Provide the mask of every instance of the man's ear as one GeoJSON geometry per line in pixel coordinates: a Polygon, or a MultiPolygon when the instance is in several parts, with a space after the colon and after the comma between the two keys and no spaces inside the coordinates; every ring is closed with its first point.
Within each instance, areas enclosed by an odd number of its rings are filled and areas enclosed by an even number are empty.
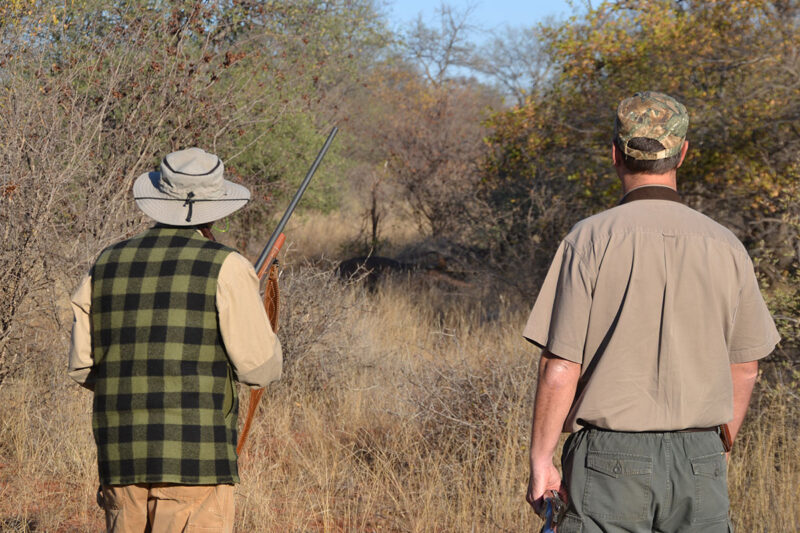
{"type": "Polygon", "coordinates": [[[615,142],[612,141],[612,160],[615,167],[620,167],[623,163],[623,156],[621,152],[618,148],[615,142]]]}
{"type": "Polygon", "coordinates": [[[683,163],[688,150],[689,144],[690,143],[686,140],[685,140],[681,149],[680,158],[678,164],[676,168],[679,168],[682,164],[683,163]]]}

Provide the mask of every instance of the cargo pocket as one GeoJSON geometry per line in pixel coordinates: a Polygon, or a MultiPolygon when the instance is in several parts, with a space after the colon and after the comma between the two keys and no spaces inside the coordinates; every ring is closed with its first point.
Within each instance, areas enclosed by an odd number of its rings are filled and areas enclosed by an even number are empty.
{"type": "Polygon", "coordinates": [[[729,505],[727,485],[727,471],[725,457],[721,452],[713,454],[690,459],[691,463],[695,486],[692,519],[692,523],[723,522],[727,520],[729,505]]]}
{"type": "Polygon", "coordinates": [[[580,518],[576,516],[570,514],[566,514],[559,523],[557,527],[557,533],[582,533],[582,522],[580,518]]]}
{"type": "Polygon", "coordinates": [[[586,459],[587,475],[583,504],[587,515],[611,520],[634,521],[646,519],[649,514],[652,474],[652,458],[619,453],[597,452],[589,452],[586,459]]]}

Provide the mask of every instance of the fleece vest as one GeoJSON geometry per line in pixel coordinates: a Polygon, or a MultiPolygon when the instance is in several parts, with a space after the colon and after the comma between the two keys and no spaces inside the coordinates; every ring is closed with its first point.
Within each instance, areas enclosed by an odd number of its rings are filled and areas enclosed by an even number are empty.
{"type": "Polygon", "coordinates": [[[195,229],[159,226],[110,247],[102,252],[92,269],[92,296],[91,313],[94,393],[93,430],[97,448],[100,483],[111,485],[143,483],[216,484],[238,482],[236,453],[238,402],[233,379],[233,372],[220,335],[216,310],[216,288],[220,267],[232,249],[205,239],[195,229]]]}

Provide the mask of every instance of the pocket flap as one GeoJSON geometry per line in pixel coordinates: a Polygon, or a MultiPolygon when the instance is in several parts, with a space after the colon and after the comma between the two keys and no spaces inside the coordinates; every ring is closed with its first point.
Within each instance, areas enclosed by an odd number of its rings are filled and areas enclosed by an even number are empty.
{"type": "Polygon", "coordinates": [[[615,478],[639,475],[652,474],[652,459],[648,457],[624,454],[620,454],[597,452],[590,452],[587,454],[586,467],[615,478]]]}
{"type": "Polygon", "coordinates": [[[725,467],[722,463],[723,454],[713,454],[715,455],[691,459],[692,470],[695,475],[699,475],[716,478],[723,474],[725,467]]]}

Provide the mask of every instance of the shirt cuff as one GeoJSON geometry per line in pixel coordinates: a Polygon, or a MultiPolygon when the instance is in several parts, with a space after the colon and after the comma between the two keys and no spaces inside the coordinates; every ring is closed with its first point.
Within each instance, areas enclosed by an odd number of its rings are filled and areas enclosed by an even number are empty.
{"type": "Polygon", "coordinates": [[[82,369],[69,370],[68,373],[69,377],[82,386],[90,390],[94,390],[94,383],[89,381],[89,375],[91,371],[91,368],[80,368],[82,369]]]}
{"type": "Polygon", "coordinates": [[[237,374],[237,380],[241,383],[258,388],[265,388],[269,383],[279,380],[282,374],[282,349],[279,341],[276,338],[273,354],[265,363],[249,371],[237,374]]]}

